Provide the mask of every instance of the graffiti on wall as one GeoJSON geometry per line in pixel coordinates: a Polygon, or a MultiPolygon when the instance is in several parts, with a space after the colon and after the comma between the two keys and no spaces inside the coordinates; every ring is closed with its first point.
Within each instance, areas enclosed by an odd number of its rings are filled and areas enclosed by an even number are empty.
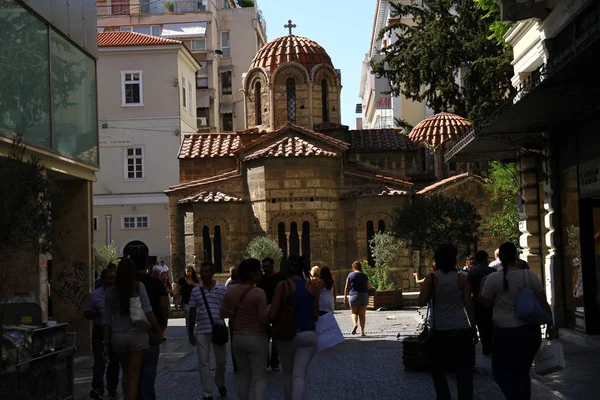
{"type": "Polygon", "coordinates": [[[57,282],[53,285],[57,286],[55,290],[56,298],[60,301],[74,305],[79,312],[82,309],[87,299],[89,287],[88,282],[88,269],[85,263],[81,261],[74,261],[69,268],[67,268],[58,275],[57,282]]]}

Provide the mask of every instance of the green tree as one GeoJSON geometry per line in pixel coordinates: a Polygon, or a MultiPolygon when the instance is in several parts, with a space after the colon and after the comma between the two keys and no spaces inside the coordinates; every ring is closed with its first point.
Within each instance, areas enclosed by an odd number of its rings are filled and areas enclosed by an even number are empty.
{"type": "Polygon", "coordinates": [[[283,257],[283,253],[276,241],[263,236],[259,236],[254,238],[248,245],[246,250],[247,257],[256,259],[261,260],[268,257],[273,259],[276,267],[280,264],[283,257]]]}
{"type": "Polygon", "coordinates": [[[246,7],[254,7],[255,3],[254,4],[254,0],[237,0],[238,5],[243,8],[246,7]]]}
{"type": "Polygon", "coordinates": [[[118,257],[118,250],[112,241],[109,245],[98,246],[93,249],[94,261],[94,265],[95,269],[98,274],[110,263],[117,264],[119,260],[118,257]]]}
{"type": "Polygon", "coordinates": [[[396,96],[401,94],[414,101],[423,101],[437,113],[450,110],[477,123],[502,104],[513,89],[510,81],[514,71],[511,65],[512,53],[506,45],[498,43],[495,37],[490,37],[490,26],[496,22],[499,14],[497,9],[485,9],[471,0],[424,0],[422,5],[391,3],[393,18],[398,18],[398,22],[392,23],[379,33],[380,39],[387,33],[397,35],[397,40],[380,50],[384,58],[371,62],[375,75],[388,79],[391,93],[396,96]],[[414,23],[401,22],[400,18],[412,16],[414,23]]]}
{"type": "Polygon", "coordinates": [[[490,168],[485,178],[485,184],[491,195],[491,200],[501,202],[502,206],[502,212],[490,215],[485,224],[494,238],[496,238],[503,242],[508,241],[514,243],[518,248],[520,235],[519,226],[520,217],[518,207],[519,177],[516,165],[511,163],[507,164],[495,161],[490,164],[490,168]]]}
{"type": "Polygon", "coordinates": [[[48,175],[48,171],[37,157],[26,157],[26,148],[22,143],[22,136],[17,136],[7,157],[0,156],[0,187],[3,191],[0,200],[0,260],[10,260],[16,252],[21,251],[37,253],[51,253],[54,235],[52,224],[52,201],[58,201],[58,193],[57,186],[48,175]]]}
{"type": "Polygon", "coordinates": [[[478,237],[478,231],[482,218],[472,204],[466,200],[458,197],[447,197],[442,195],[422,196],[415,196],[412,202],[407,204],[395,211],[392,221],[392,233],[409,244],[415,250],[419,250],[429,256],[433,255],[435,248],[441,244],[450,243],[454,245],[461,251],[467,246],[474,243],[478,237]]]}
{"type": "Polygon", "coordinates": [[[372,286],[377,290],[393,290],[397,288],[396,282],[392,280],[389,273],[389,269],[394,266],[403,255],[405,251],[403,241],[388,232],[377,232],[369,242],[369,246],[375,263],[375,267],[366,266],[363,271],[368,275],[372,286]]]}

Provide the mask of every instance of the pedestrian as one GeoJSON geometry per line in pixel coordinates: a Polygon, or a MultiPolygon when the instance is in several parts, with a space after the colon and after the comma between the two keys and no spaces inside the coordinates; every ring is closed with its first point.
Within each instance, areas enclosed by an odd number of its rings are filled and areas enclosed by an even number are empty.
{"type": "Polygon", "coordinates": [[[457,248],[450,244],[443,244],[436,249],[434,254],[436,270],[428,275],[422,285],[418,301],[420,307],[424,306],[431,300],[432,325],[431,352],[432,377],[438,400],[451,400],[446,374],[452,362],[456,373],[456,377],[459,400],[473,400],[473,382],[472,359],[475,345],[477,341],[477,333],[474,320],[470,286],[467,277],[457,271],[457,248]]]}
{"type": "Polygon", "coordinates": [[[174,296],[171,283],[170,282],[168,272],[164,271],[166,272],[161,272],[160,277],[160,278],[162,282],[166,293],[167,293],[168,297],[168,304],[170,305],[174,296]]]}
{"type": "Polygon", "coordinates": [[[368,292],[371,287],[368,277],[362,270],[361,262],[355,261],[352,264],[352,272],[347,276],[344,292],[344,300],[345,304],[350,306],[353,324],[352,335],[356,334],[359,322],[360,322],[361,334],[362,337],[366,336],[365,332],[366,316],[366,309],[368,304],[369,298],[368,292]]]}
{"type": "MultiPolygon", "coordinates": [[[[103,284],[103,278],[101,274],[96,281],[95,280],[94,289],[99,289],[103,284]]],[[[110,270],[115,271],[116,266],[114,263],[110,262],[109,262],[106,267],[106,269],[110,270]]]]}
{"type": "Polygon", "coordinates": [[[125,400],[137,400],[139,392],[139,382],[143,364],[144,352],[150,345],[146,328],[133,323],[130,313],[130,298],[139,296],[142,309],[148,321],[154,329],[158,340],[162,339],[162,330],[152,310],[145,286],[136,280],[136,265],[131,259],[125,258],[118,263],[115,285],[106,291],[106,306],[103,317],[104,329],[104,358],[109,361],[111,348],[118,356],[123,373],[122,380],[123,395],[125,400]]]}
{"type": "Polygon", "coordinates": [[[169,302],[163,281],[146,273],[146,268],[144,263],[137,263],[137,280],[144,285],[154,314],[163,332],[163,338],[158,338],[152,328],[148,330],[149,345],[144,354],[140,379],[140,386],[138,400],[156,400],[155,384],[157,373],[160,354],[160,344],[166,339],[164,337],[168,323],[169,309],[169,302]]]}
{"type": "Polygon", "coordinates": [[[497,271],[501,271],[502,269],[502,262],[499,257],[499,248],[497,248],[494,252],[494,261],[492,261],[489,265],[489,267],[493,268],[497,271]]]}
{"type": "Polygon", "coordinates": [[[491,354],[492,348],[492,340],[494,328],[492,317],[492,308],[482,306],[479,301],[479,297],[482,279],[490,274],[496,272],[496,270],[488,266],[488,253],[484,251],[478,251],[475,256],[475,260],[477,265],[468,272],[468,280],[471,288],[474,307],[474,315],[477,326],[482,347],[482,354],[487,355],[491,354]]]}
{"type": "MultiPolygon", "coordinates": [[[[492,348],[492,373],[497,383],[508,400],[526,400],[531,398],[531,387],[530,370],[534,359],[541,345],[541,330],[540,325],[532,324],[518,318],[516,314],[516,294],[522,288],[530,288],[535,294],[541,306],[551,315],[551,308],[547,301],[543,285],[537,276],[522,263],[518,263],[517,250],[514,244],[507,242],[499,247],[499,257],[502,263],[502,271],[493,273],[485,277],[482,283],[483,287],[479,298],[482,305],[493,306],[493,321],[495,325],[492,348]]],[[[552,325],[548,325],[547,332],[550,338],[556,337],[556,331],[552,325]]]]}
{"type": "Polygon", "coordinates": [[[317,340],[315,330],[318,317],[319,291],[314,291],[312,283],[304,277],[309,276],[308,265],[302,263],[298,256],[290,256],[286,264],[287,272],[290,278],[278,283],[276,287],[268,318],[272,321],[276,319],[284,296],[291,297],[294,311],[297,332],[294,338],[290,340],[276,340],[276,344],[279,349],[283,371],[284,393],[285,400],[303,400],[306,389],[306,379],[309,365],[316,351],[317,340]]]}
{"type": "Polygon", "coordinates": [[[226,345],[213,343],[213,325],[226,325],[220,315],[220,310],[226,291],[226,287],[213,279],[215,272],[214,263],[205,261],[201,264],[200,275],[201,283],[192,290],[190,301],[190,322],[188,331],[190,343],[197,348],[198,360],[203,399],[208,400],[213,400],[213,391],[210,376],[210,349],[212,345],[216,365],[215,380],[220,396],[224,397],[228,394],[225,385],[226,345]],[[197,326],[194,334],[194,326],[197,322],[197,326]]]}
{"type": "Polygon", "coordinates": [[[329,267],[323,267],[320,271],[320,286],[319,288],[320,292],[319,297],[319,314],[323,315],[329,312],[333,313],[335,308],[336,290],[335,284],[329,267]]]}
{"type": "Polygon", "coordinates": [[[230,273],[230,275],[226,281],[225,285],[226,287],[230,285],[238,283],[239,279],[238,270],[236,267],[231,267],[229,271],[230,273]]]}
{"type": "MultiPolygon", "coordinates": [[[[239,279],[238,268],[236,267],[230,267],[230,275],[226,281],[225,285],[227,288],[238,283],[239,279]]],[[[234,372],[238,372],[236,360],[234,355],[233,346],[230,346],[231,356],[232,363],[234,372]]],[[[233,327],[234,319],[229,317],[229,323],[228,328],[229,326],[230,337],[233,343],[233,327]]]]}
{"type": "MultiPolygon", "coordinates": [[[[413,275],[414,280],[415,278],[415,282],[417,285],[421,285],[425,280],[425,278],[419,278],[419,276],[418,272],[414,272],[413,275]]],[[[435,262],[431,264],[430,270],[431,272],[435,271],[435,262]]]]}
{"type": "MultiPolygon", "coordinates": [[[[281,273],[275,271],[275,261],[271,258],[268,257],[262,260],[262,265],[263,275],[258,286],[260,288],[265,292],[267,300],[267,304],[271,306],[277,284],[283,280],[284,278],[281,273]]],[[[268,334],[267,343],[272,341],[271,345],[270,354],[267,361],[267,369],[271,369],[273,371],[279,371],[279,356],[277,346],[270,333],[268,329],[267,336],[268,334]]]]}
{"type": "Polygon", "coordinates": [[[263,400],[266,392],[266,375],[265,362],[268,358],[268,340],[267,336],[268,310],[266,295],[264,291],[255,285],[262,280],[261,261],[251,258],[243,261],[238,268],[240,282],[228,288],[220,310],[220,317],[225,318],[231,318],[233,322],[232,346],[239,372],[238,381],[239,399],[246,400],[250,399],[250,387],[254,385],[254,400],[263,400]]]}
{"type": "Polygon", "coordinates": [[[92,339],[92,345],[94,360],[93,370],[92,389],[89,395],[91,399],[102,400],[104,393],[104,376],[106,371],[106,386],[108,394],[111,398],[118,398],[117,388],[119,377],[119,363],[117,355],[111,350],[109,353],[109,358],[108,367],[106,367],[104,356],[103,331],[103,315],[105,308],[105,298],[106,290],[114,285],[116,277],[115,270],[106,268],[101,272],[102,285],[89,294],[87,305],[84,310],[84,316],[86,319],[93,320],[92,339]]]}
{"type": "Polygon", "coordinates": [[[193,266],[189,265],[184,268],[184,277],[180,278],[178,282],[179,286],[179,293],[175,304],[181,305],[184,311],[184,315],[186,324],[186,331],[189,331],[189,304],[192,291],[200,283],[195,270],[193,266]]]}

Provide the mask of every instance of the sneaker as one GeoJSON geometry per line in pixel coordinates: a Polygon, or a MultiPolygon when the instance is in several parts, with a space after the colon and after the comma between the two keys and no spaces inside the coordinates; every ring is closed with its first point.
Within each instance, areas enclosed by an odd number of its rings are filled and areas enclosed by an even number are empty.
{"type": "Polygon", "coordinates": [[[280,372],[280,367],[278,366],[274,367],[272,367],[272,371],[278,372],[279,370],[280,372]]]}
{"type": "Polygon", "coordinates": [[[109,398],[114,399],[118,399],[119,397],[119,395],[117,391],[110,391],[108,392],[109,398]]]}
{"type": "Polygon", "coordinates": [[[103,394],[102,394],[98,391],[96,389],[92,389],[90,392],[89,396],[91,399],[98,400],[103,400],[103,394]]]}
{"type": "Polygon", "coordinates": [[[227,391],[226,387],[223,386],[218,388],[219,394],[222,397],[226,397],[227,395],[227,391]]]}
{"type": "Polygon", "coordinates": [[[271,367],[267,367],[266,370],[266,372],[271,372],[272,371],[271,367]]]}

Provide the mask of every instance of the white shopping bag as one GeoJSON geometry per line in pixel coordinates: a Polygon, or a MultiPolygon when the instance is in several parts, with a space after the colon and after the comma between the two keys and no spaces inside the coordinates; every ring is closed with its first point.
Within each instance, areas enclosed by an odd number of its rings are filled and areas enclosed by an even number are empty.
{"type": "Polygon", "coordinates": [[[548,341],[547,343],[542,345],[535,358],[535,372],[539,375],[546,375],[566,368],[562,345],[556,341],[548,341]]]}
{"type": "Polygon", "coordinates": [[[320,316],[316,323],[317,348],[315,352],[319,353],[345,341],[343,335],[332,312],[320,316]]]}

